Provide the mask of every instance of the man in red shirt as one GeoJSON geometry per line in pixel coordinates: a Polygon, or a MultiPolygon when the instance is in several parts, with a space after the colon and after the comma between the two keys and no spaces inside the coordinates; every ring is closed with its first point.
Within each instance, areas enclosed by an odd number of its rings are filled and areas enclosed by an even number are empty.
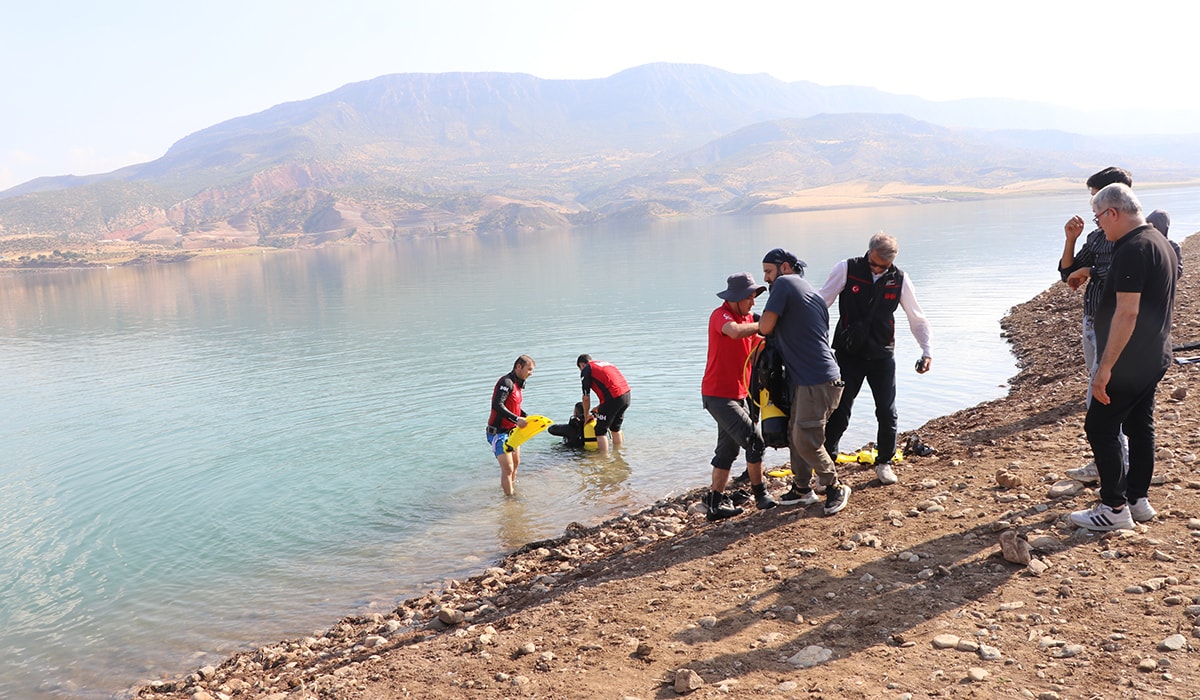
{"type": "Polygon", "coordinates": [[[747,359],[757,343],[758,324],[751,313],[756,297],[766,290],[765,286],[756,284],[750,273],[738,273],[727,278],[727,289],[716,294],[725,302],[710,314],[708,326],[708,355],[702,385],[703,405],[718,423],[718,437],[713,459],[710,491],[704,497],[708,520],[713,521],[734,516],[743,512],[725,492],[732,464],[741,449],[745,448],[747,468],[757,509],[769,509],[777,505],[774,499],[767,493],[763,482],[762,459],[764,444],[756,421],[750,412],[747,359]]]}
{"type": "Polygon", "coordinates": [[[595,429],[597,448],[603,454],[607,454],[609,450],[608,432],[612,433],[612,446],[619,449],[623,444],[622,428],[624,415],[630,403],[630,388],[622,373],[611,363],[593,360],[589,354],[582,354],[576,360],[581,373],[583,404],[585,417],[590,413],[590,394],[593,390],[597,395],[599,401],[595,413],[596,420],[595,429]]]}

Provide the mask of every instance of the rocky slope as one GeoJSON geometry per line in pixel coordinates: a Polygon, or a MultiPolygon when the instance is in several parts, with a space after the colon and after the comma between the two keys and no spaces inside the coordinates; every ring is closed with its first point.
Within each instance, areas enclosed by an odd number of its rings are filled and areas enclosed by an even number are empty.
{"type": "MultiPolygon", "coordinates": [[[[593,527],[570,526],[561,538],[530,544],[480,574],[405,602],[391,614],[346,618],[324,633],[248,651],[180,678],[151,682],[133,691],[141,698],[583,698],[755,697],[830,698],[1200,698],[1200,569],[1200,364],[1173,366],[1158,394],[1158,466],[1151,499],[1161,516],[1136,530],[1099,535],[1073,529],[1063,517],[1094,500],[1094,491],[1061,475],[1091,459],[1082,428],[1084,376],[1078,342],[1080,295],[1059,284],[1012,311],[1003,324],[1022,365],[1007,397],[931,421],[918,432],[938,453],[899,465],[900,485],[882,487],[868,468],[843,472],[855,491],[845,512],[822,518],[819,505],[754,512],[711,525],[694,508],[699,491],[593,527]]],[[[1185,243],[1186,272],[1177,295],[1175,342],[1200,341],[1200,235],[1185,243]]]]}

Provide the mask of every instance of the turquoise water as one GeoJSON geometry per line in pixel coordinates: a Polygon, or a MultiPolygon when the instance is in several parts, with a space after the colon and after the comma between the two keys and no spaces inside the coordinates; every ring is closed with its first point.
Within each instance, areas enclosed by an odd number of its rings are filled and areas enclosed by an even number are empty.
{"type": "MultiPolygon", "coordinates": [[[[705,355],[705,323],[728,274],[745,269],[760,277],[760,256],[771,247],[785,245],[810,263],[809,278],[818,286],[836,260],[863,252],[870,233],[887,229],[902,243],[898,264],[911,275],[934,330],[934,365],[931,374],[900,373],[901,429],[999,395],[1016,368],[998,331],[1001,315],[1054,282],[1064,220],[1088,209],[1085,194],[1021,199],[660,223],[199,260],[184,265],[0,275],[0,697],[109,697],[146,678],[182,673],[238,650],[321,630],[346,614],[391,610],[400,599],[474,572],[527,541],[557,536],[569,521],[591,523],[707,483],[716,429],[698,400],[705,355]],[[544,435],[525,446],[516,501],[503,500],[483,431],[492,384],[524,352],[539,362],[526,390],[526,410],[564,420],[579,395],[574,358],[583,351],[619,365],[634,387],[625,449],[611,459],[563,451],[544,435]]],[[[1200,228],[1200,189],[1144,191],[1146,204],[1171,211],[1175,239],[1200,228]]],[[[862,444],[873,437],[869,396],[864,395],[843,446],[862,444]]],[[[909,368],[920,352],[899,315],[898,367],[909,368]]],[[[767,455],[768,465],[786,460],[782,452],[767,455]]]]}

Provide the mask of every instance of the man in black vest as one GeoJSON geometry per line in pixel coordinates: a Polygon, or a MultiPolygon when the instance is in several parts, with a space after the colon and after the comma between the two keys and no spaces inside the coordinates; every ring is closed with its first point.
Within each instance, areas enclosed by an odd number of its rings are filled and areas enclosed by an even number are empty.
{"type": "Polygon", "coordinates": [[[922,356],[916,365],[916,372],[923,374],[929,371],[931,364],[930,335],[929,326],[909,278],[893,264],[899,248],[894,237],[882,232],[871,237],[867,254],[837,263],[819,293],[827,305],[839,301],[839,317],[833,336],[832,344],[845,386],[839,405],[829,419],[826,427],[825,450],[836,460],[839,442],[849,423],[852,406],[864,380],[869,384],[874,400],[878,424],[875,471],[883,485],[898,483],[890,463],[896,450],[898,419],[896,408],[894,312],[898,306],[905,311],[912,332],[922,350],[922,356]]]}

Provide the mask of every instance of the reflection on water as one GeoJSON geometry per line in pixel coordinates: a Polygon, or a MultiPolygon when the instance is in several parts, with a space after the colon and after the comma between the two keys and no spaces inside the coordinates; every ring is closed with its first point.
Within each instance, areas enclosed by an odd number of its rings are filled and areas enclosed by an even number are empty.
{"type": "MultiPolygon", "coordinates": [[[[900,429],[999,395],[1015,368],[998,331],[1002,313],[1052,283],[1065,219],[1087,206],[1082,196],[600,227],[595,229],[415,241],[370,247],[198,259],[185,265],[0,275],[0,600],[0,697],[108,696],[143,678],[180,673],[240,649],[309,633],[358,610],[387,611],[401,598],[475,571],[528,541],[556,537],[573,521],[587,524],[708,483],[715,428],[700,404],[707,318],[729,273],[759,270],[762,252],[783,245],[803,257],[816,284],[840,258],[861,254],[869,234],[884,228],[901,240],[900,265],[911,275],[933,327],[934,371],[899,373],[900,429]],[[522,352],[538,360],[524,397],[527,412],[555,416],[580,398],[576,356],[585,352],[617,362],[638,395],[625,423],[626,445],[612,456],[564,450],[546,435],[524,446],[516,501],[501,496],[496,462],[481,437],[492,385],[522,352]]],[[[1200,228],[1200,200],[1195,189],[1143,193],[1144,201],[1172,212],[1177,235],[1200,228]]],[[[862,411],[844,437],[847,446],[873,439],[871,411],[862,411]]],[[[900,316],[897,365],[910,368],[919,352],[900,316]]],[[[786,454],[767,453],[768,467],[786,460],[786,454]]]]}

